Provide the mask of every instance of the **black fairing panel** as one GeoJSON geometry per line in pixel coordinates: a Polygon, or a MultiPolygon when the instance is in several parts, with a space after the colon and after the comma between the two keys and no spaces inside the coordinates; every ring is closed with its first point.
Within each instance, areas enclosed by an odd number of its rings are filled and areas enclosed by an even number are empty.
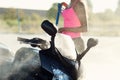
{"type": "Polygon", "coordinates": [[[61,70],[65,70],[64,69],[62,66],[63,66],[59,60],[58,60],[57,56],[52,53],[51,54],[52,50],[51,52],[49,48],[48,50],[43,50],[39,52],[41,62],[41,66],[47,70],[51,73],[53,73],[53,68],[56,69],[56,68],[61,70]]]}

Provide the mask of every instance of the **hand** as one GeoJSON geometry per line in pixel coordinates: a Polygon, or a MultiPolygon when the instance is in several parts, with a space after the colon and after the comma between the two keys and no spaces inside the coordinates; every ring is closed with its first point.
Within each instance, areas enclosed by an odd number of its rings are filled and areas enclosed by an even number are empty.
{"type": "Polygon", "coordinates": [[[62,33],[64,30],[64,28],[59,28],[58,31],[60,33],[62,33]]]}

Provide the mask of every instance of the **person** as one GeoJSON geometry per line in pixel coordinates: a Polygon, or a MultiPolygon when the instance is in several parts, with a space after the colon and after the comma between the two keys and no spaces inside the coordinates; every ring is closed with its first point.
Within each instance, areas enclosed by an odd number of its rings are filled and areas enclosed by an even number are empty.
{"type": "MultiPolygon", "coordinates": [[[[86,10],[83,0],[70,0],[70,4],[68,5],[64,2],[60,3],[63,5],[61,13],[63,17],[64,27],[58,29],[58,32],[61,33],[62,33],[71,37],[75,45],[76,50],[78,54],[81,54],[84,50],[85,48],[83,39],[81,37],[81,33],[83,32],[87,32],[87,19],[86,10]]],[[[78,79],[83,80],[85,77],[83,70],[83,65],[79,65],[81,66],[78,70],[78,74],[80,74],[78,79]]]]}
{"type": "Polygon", "coordinates": [[[63,5],[64,5],[64,9],[62,9],[61,13],[63,17],[64,23],[64,27],[58,29],[58,32],[61,33],[66,34],[64,35],[69,35],[72,39],[75,45],[76,50],[78,53],[82,53],[84,50],[84,42],[82,38],[81,37],[81,33],[83,32],[87,32],[87,18],[85,8],[84,2],[83,4],[82,0],[70,0],[70,4],[68,5],[64,2],[60,3],[63,5]]]}

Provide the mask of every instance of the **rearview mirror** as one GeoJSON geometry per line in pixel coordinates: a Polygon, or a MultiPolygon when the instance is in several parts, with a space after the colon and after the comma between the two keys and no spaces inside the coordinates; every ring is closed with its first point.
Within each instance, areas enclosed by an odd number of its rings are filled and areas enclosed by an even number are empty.
{"type": "Polygon", "coordinates": [[[47,20],[44,20],[41,25],[42,29],[51,36],[55,36],[55,35],[57,32],[57,30],[53,24],[47,20]]]}

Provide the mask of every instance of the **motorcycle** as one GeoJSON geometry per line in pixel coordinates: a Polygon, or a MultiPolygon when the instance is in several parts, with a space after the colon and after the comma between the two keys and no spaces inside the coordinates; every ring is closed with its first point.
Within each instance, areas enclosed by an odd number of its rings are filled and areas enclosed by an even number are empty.
{"type": "Polygon", "coordinates": [[[18,41],[22,42],[20,43],[28,44],[32,46],[32,48],[28,47],[30,48],[25,47],[21,48],[16,52],[14,60],[13,60],[11,73],[9,75],[8,80],[77,80],[79,75],[79,71],[81,60],[89,50],[93,47],[97,45],[97,40],[90,38],[87,43],[87,48],[80,54],[79,55],[76,51],[77,58],[75,60],[69,59],[62,55],[61,56],[61,52],[56,48],[55,43],[55,39],[57,31],[57,30],[53,24],[49,21],[48,20],[44,20],[41,25],[41,27],[51,38],[50,42],[47,42],[47,41],[40,38],[27,39],[25,38],[18,37],[18,41]],[[48,47],[48,44],[50,44],[50,47],[48,47]]]}

